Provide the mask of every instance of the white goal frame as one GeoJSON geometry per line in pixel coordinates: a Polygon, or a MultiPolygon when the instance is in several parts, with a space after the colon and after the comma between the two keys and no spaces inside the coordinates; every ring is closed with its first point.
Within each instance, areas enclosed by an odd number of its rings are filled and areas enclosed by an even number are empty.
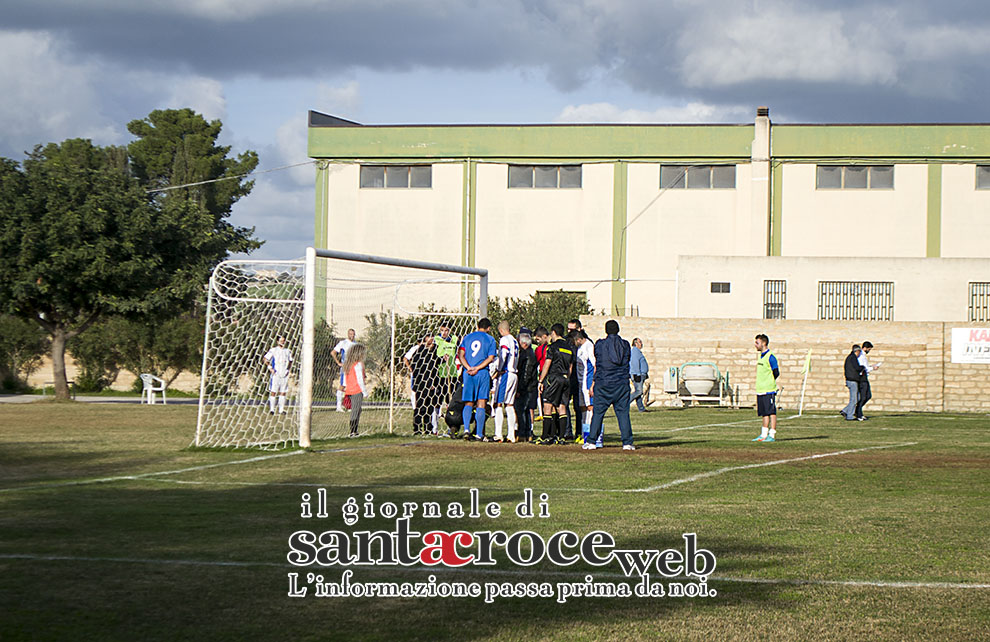
{"type": "MultiPolygon", "coordinates": [[[[487,316],[489,278],[487,269],[474,267],[461,266],[307,247],[304,263],[304,293],[302,303],[302,340],[298,381],[298,445],[304,448],[311,446],[311,436],[315,375],[316,320],[317,278],[317,259],[329,259],[450,273],[478,277],[478,319],[487,316]]],[[[211,307],[214,291],[212,276],[207,302],[207,318],[204,336],[204,352],[200,390],[200,404],[194,445],[201,446],[204,422],[204,405],[206,401],[207,362],[210,357],[210,330],[211,307]]],[[[390,367],[389,432],[391,432],[395,403],[395,359],[392,357],[390,367]]],[[[395,305],[391,312],[392,350],[395,350],[395,305]]],[[[258,261],[262,263],[300,265],[299,261],[258,261]]],[[[271,302],[299,305],[299,300],[275,301],[271,302]]]]}

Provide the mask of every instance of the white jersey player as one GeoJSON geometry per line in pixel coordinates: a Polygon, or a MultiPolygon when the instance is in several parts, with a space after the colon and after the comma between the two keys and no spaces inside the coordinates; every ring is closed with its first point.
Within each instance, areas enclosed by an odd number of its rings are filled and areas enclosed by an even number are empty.
{"type": "Polygon", "coordinates": [[[596,364],[593,344],[582,330],[578,330],[574,342],[577,348],[576,369],[578,387],[577,394],[577,404],[581,413],[582,435],[582,443],[588,443],[593,409],[593,399],[590,391],[593,383],[596,364]]]}
{"type": "Polygon", "coordinates": [[[507,440],[511,443],[516,442],[517,419],[514,405],[518,380],[519,344],[510,331],[509,322],[502,320],[497,327],[501,337],[499,342],[498,357],[498,375],[494,400],[495,442],[502,442],[503,406],[508,420],[508,433],[507,440]]]}
{"type": "Polygon", "coordinates": [[[345,412],[343,405],[345,381],[345,373],[343,369],[343,363],[346,358],[346,353],[351,347],[355,345],[356,333],[353,328],[347,330],[347,338],[339,341],[332,351],[331,355],[337,365],[341,368],[340,372],[339,383],[336,393],[337,404],[336,409],[337,412],[345,412]]]}
{"type": "Polygon", "coordinates": [[[263,357],[263,361],[271,373],[269,389],[270,393],[269,405],[271,414],[275,414],[276,406],[276,398],[278,398],[278,410],[281,415],[286,413],[285,407],[288,388],[290,367],[293,360],[291,351],[285,348],[285,336],[277,336],[277,345],[269,349],[263,357]]]}

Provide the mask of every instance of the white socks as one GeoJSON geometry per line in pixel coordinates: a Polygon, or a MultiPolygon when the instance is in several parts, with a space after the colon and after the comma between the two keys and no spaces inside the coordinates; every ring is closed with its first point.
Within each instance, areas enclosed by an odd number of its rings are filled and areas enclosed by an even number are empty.
{"type": "Polygon", "coordinates": [[[269,401],[270,409],[274,414],[276,407],[276,397],[275,395],[271,395],[269,401]]]}
{"type": "Polygon", "coordinates": [[[278,398],[278,404],[280,414],[285,412],[286,400],[286,396],[282,395],[281,394],[278,398]]]}
{"type": "Polygon", "coordinates": [[[337,410],[340,411],[344,409],[342,405],[344,396],[345,396],[343,390],[338,389],[336,392],[337,404],[337,410]]]}
{"type": "Polygon", "coordinates": [[[503,410],[501,406],[499,406],[494,408],[495,436],[495,440],[502,440],[502,430],[504,419],[503,410]]]}
{"type": "Polygon", "coordinates": [[[770,431],[769,429],[769,437],[771,438],[775,438],[776,431],[775,429],[771,429],[770,431]]]}
{"type": "Polygon", "coordinates": [[[508,420],[508,441],[512,442],[516,442],[517,418],[514,406],[508,405],[506,408],[506,412],[508,420]]]}
{"type": "Polygon", "coordinates": [[[761,431],[761,438],[765,439],[768,435],[768,427],[764,426],[761,431]]]}

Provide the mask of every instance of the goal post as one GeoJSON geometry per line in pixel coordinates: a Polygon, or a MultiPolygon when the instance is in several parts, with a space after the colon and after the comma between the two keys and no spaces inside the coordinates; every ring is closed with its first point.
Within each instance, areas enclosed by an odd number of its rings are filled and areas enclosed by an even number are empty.
{"type": "Polygon", "coordinates": [[[364,353],[365,393],[359,421],[361,434],[427,426],[436,431],[458,375],[454,354],[459,338],[474,330],[478,319],[487,314],[488,273],[486,269],[330,250],[308,248],[304,261],[230,260],[217,265],[210,279],[199,407],[195,446],[279,448],[294,442],[307,448],[313,441],[347,436],[352,430],[342,365],[350,346],[362,346],[353,356],[364,353]],[[281,336],[290,359],[280,392],[272,393],[272,368],[266,359],[278,343],[281,336]]]}

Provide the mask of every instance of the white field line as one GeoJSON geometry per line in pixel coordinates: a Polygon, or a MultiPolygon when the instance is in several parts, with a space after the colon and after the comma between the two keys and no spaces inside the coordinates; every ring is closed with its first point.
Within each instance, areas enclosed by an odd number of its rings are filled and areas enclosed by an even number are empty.
{"type": "Polygon", "coordinates": [[[627,492],[651,492],[670,488],[679,485],[689,483],[735,471],[764,467],[817,459],[874,450],[902,447],[915,445],[919,442],[903,442],[905,443],[876,446],[824,453],[800,457],[746,465],[722,468],[717,470],[699,474],[665,483],[641,489],[635,489],[627,492]]]}
{"type": "Polygon", "coordinates": [[[139,474],[58,482],[54,482],[0,489],[0,493],[68,486],[73,486],[114,482],[116,481],[145,479],[165,475],[173,475],[225,466],[252,463],[272,459],[298,455],[306,452],[304,449],[289,452],[255,457],[245,459],[197,466],[180,469],[139,474]]]}
{"type": "MultiPolygon", "coordinates": [[[[110,477],[46,483],[0,489],[0,493],[68,486],[73,486],[106,483],[118,481],[152,479],[160,476],[173,475],[226,466],[244,464],[304,454],[310,451],[304,450],[296,450],[288,452],[265,455],[239,460],[196,466],[173,470],[110,477]]],[[[417,441],[398,444],[381,444],[313,451],[319,454],[330,454],[369,449],[415,445],[426,442],[417,441]]]]}
{"type": "MultiPolygon", "coordinates": [[[[541,491],[586,492],[631,493],[644,493],[653,492],[735,471],[806,461],[873,450],[887,449],[915,445],[919,442],[904,442],[904,443],[875,446],[816,454],[794,458],[723,468],[660,484],[643,488],[627,489],[571,488],[540,487],[541,491]]],[[[523,490],[516,488],[442,485],[376,484],[337,484],[315,483],[252,482],[196,481],[153,479],[151,481],[193,485],[263,486],[312,487],[337,488],[393,488],[435,490],[469,490],[474,488],[490,491],[516,491],[523,490]]]]}
{"type": "MultiPolygon", "coordinates": [[[[283,562],[224,561],[204,560],[136,558],[25,554],[0,554],[1,560],[89,562],[96,563],[117,563],[180,566],[251,568],[258,567],[283,568],[303,573],[312,572],[332,572],[335,568],[315,566],[299,567],[283,562]]],[[[980,583],[961,583],[882,580],[830,580],[771,578],[754,578],[719,576],[708,576],[708,581],[778,585],[843,586],[866,587],[959,589],[990,589],[990,584],[980,583]]],[[[362,573],[401,573],[406,572],[439,574],[443,573],[473,575],[525,576],[553,576],[584,581],[586,574],[598,578],[636,581],[620,573],[599,573],[592,569],[581,571],[563,571],[520,569],[441,568],[389,566],[376,568],[359,567],[362,573]]],[[[664,579],[697,581],[697,578],[681,577],[664,579]]]]}

